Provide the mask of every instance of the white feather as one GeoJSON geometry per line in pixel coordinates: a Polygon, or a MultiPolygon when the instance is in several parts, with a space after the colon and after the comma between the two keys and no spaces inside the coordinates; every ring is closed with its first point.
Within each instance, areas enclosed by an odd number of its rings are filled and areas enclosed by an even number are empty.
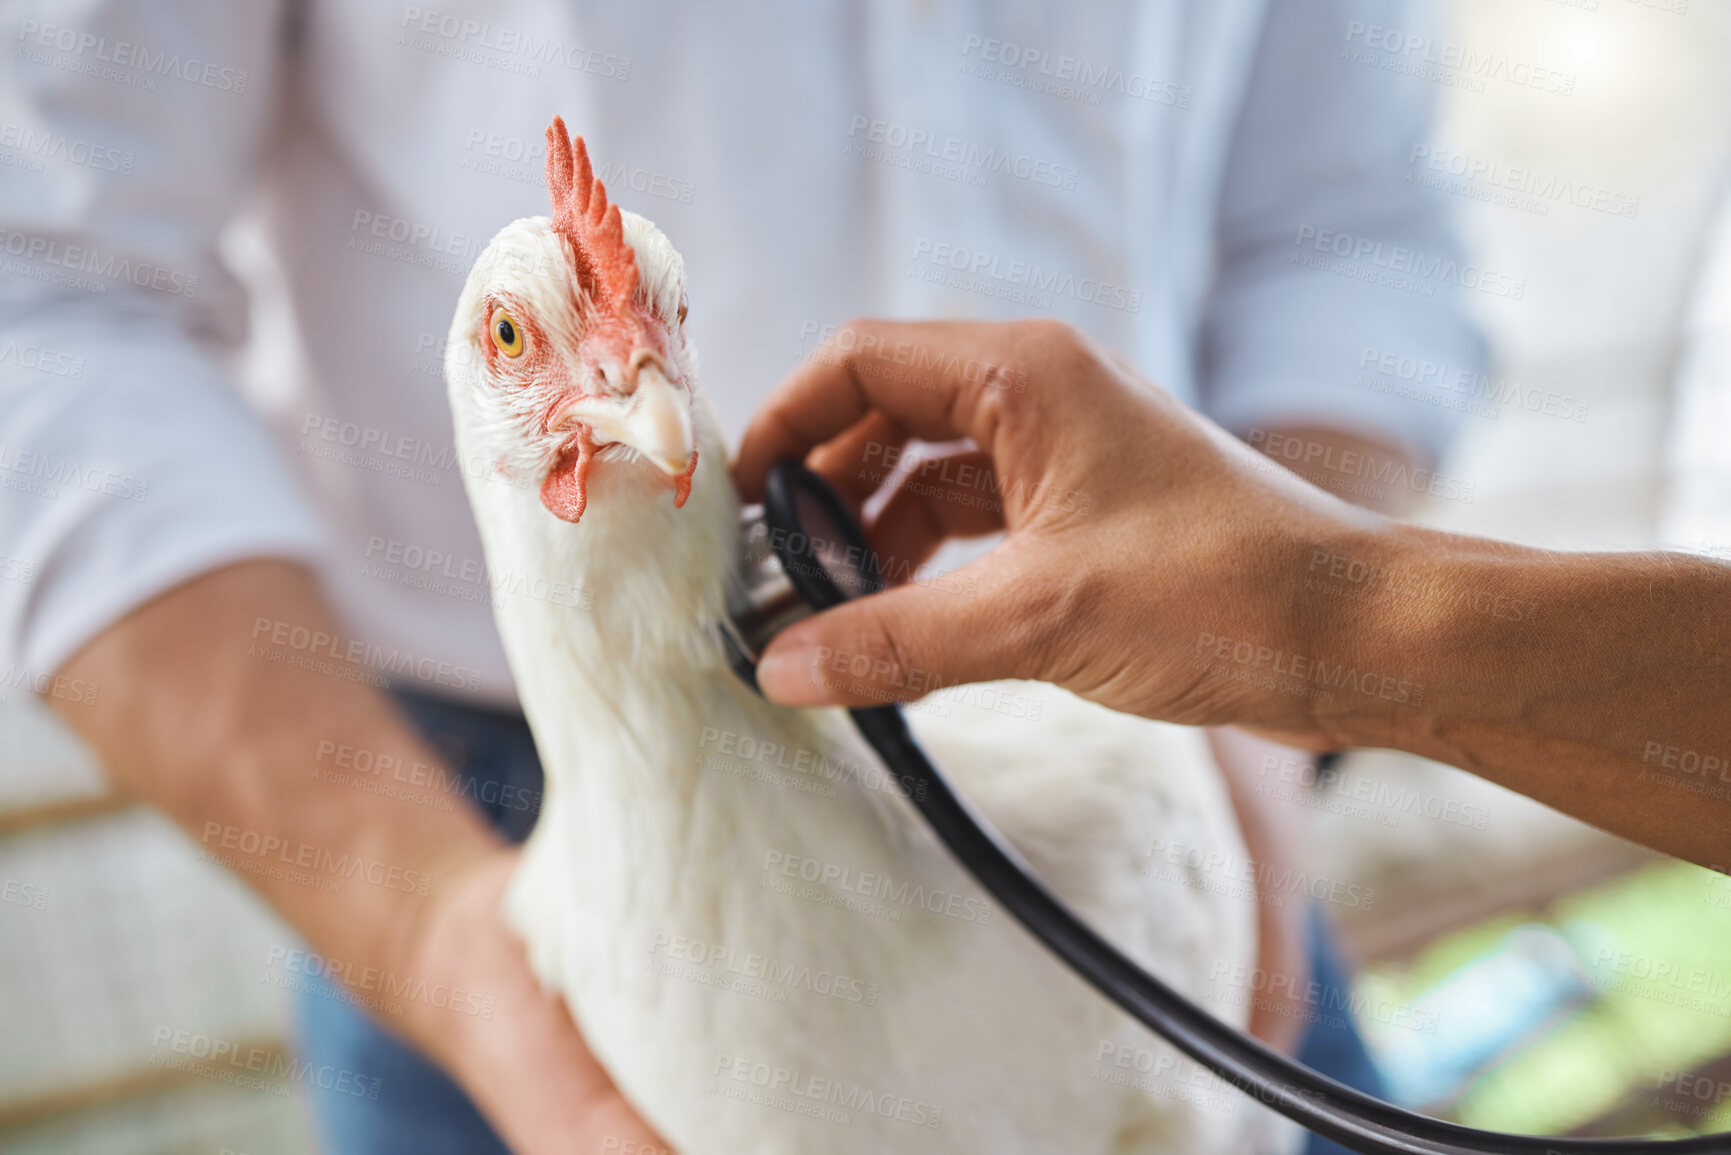
{"type": "MultiPolygon", "coordinates": [[[[555,453],[481,369],[482,299],[506,290],[574,349],[573,287],[545,217],[504,228],[473,268],[450,332],[447,372],[461,456],[495,466],[466,480],[493,571],[556,578],[581,590],[586,609],[525,596],[501,596],[496,617],[548,775],[543,809],[506,904],[542,983],[563,993],[588,1042],[631,1102],[683,1155],[878,1155],[886,1151],[1132,1155],[1245,1151],[1259,1108],[1196,1072],[1058,965],[959,872],[839,714],[770,706],[729,672],[714,632],[734,557],[737,505],[717,420],[699,396],[693,416],[700,457],[689,502],[677,511],[664,481],[627,456],[601,462],[592,475],[587,513],[575,526],[546,512],[537,488],[555,453]]],[[[1254,903],[1210,891],[1200,875],[1175,885],[1143,870],[1156,839],[1245,860],[1227,797],[1199,733],[1117,715],[1049,687],[1019,688],[1044,705],[1036,722],[957,705],[948,719],[916,711],[914,724],[942,765],[1061,895],[1097,929],[1181,991],[1204,999],[1211,975],[1255,962],[1254,903]]],[[[673,318],[684,288],[680,256],[650,222],[626,212],[624,229],[659,315],[673,318]]],[[[676,377],[695,382],[696,356],[676,323],[670,336],[676,377]]],[[[1244,1010],[1222,1006],[1220,1016],[1241,1026],[1244,1010]]]]}

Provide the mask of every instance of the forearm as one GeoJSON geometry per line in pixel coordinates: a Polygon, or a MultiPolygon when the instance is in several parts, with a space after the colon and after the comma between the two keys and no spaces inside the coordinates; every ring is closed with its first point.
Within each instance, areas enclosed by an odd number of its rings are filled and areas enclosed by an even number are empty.
{"type": "Polygon", "coordinates": [[[448,810],[349,788],[325,774],[346,747],[353,763],[433,774],[440,763],[379,690],[355,679],[365,673],[332,657],[346,646],[327,646],[312,670],[285,661],[311,650],[310,636],[338,634],[309,574],[287,563],[260,561],[220,569],[181,586],[117,622],[71,659],[61,672],[102,686],[96,706],[60,703],[63,715],[95,748],[117,787],[169,813],[203,849],[243,877],[343,973],[376,989],[429,990],[434,996],[404,998],[402,1016],[384,1022],[454,1074],[514,1151],[663,1150],[611,1084],[555,995],[541,989],[499,909],[517,857],[461,801],[448,810]],[[483,1000],[484,1013],[469,1013],[459,991],[483,1000]]]}
{"type": "MultiPolygon", "coordinates": [[[[1311,980],[1306,937],[1307,905],[1264,893],[1256,897],[1258,968],[1273,979],[1267,990],[1251,992],[1249,1026],[1254,1035],[1278,1049],[1295,1054],[1302,1038],[1308,1010],[1301,999],[1311,980]]],[[[1258,789],[1266,758],[1292,754],[1285,748],[1233,729],[1213,729],[1209,733],[1210,744],[1238,818],[1247,854],[1255,865],[1258,878],[1285,876],[1302,869],[1306,861],[1302,824],[1290,821],[1290,815],[1276,812],[1272,795],[1258,789]]]]}
{"type": "MultiPolygon", "coordinates": [[[[868,373],[853,359],[804,365],[753,421],[734,470],[747,497],[760,494],[769,463],[825,446],[835,451],[823,467],[840,480],[858,468],[863,441],[845,437],[869,413],[900,421],[926,441],[970,437],[1001,479],[1006,541],[963,571],[983,596],[955,600],[916,582],[852,601],[783,630],[758,663],[759,683],[771,699],[789,705],[865,705],[913,695],[913,685],[1020,677],[1051,681],[1114,709],[1185,724],[1233,725],[1308,749],[1389,746],[1459,765],[1624,836],[1707,865],[1731,864],[1731,592],[1731,567],[1681,555],[1565,555],[1445,535],[1352,508],[1268,461],[1141,380],[1072,331],[1040,321],[1001,325],[865,321],[853,332],[1026,371],[1027,393],[1011,400],[990,381],[946,370],[894,380],[868,373]],[[870,693],[818,677],[823,655],[840,652],[873,671],[870,693]]],[[[907,556],[926,556],[956,522],[945,493],[916,492],[905,479],[881,509],[915,528],[907,556]]]]}
{"type": "Polygon", "coordinates": [[[358,672],[335,660],[316,673],[281,661],[300,652],[269,642],[274,625],[338,634],[309,574],[287,563],[260,560],[208,573],[141,607],[97,637],[66,663],[61,672],[109,688],[92,706],[60,704],[63,717],[95,748],[116,788],[168,813],[208,855],[232,867],[320,951],[357,967],[400,968],[428,893],[449,882],[496,845],[492,835],[466,807],[439,810],[319,780],[333,765],[332,752],[347,746],[406,768],[439,763],[376,689],[348,678],[358,672]]]}
{"type": "MultiPolygon", "coordinates": [[[[1328,629],[1304,650],[1325,662],[1355,637],[1365,638],[1361,661],[1332,667],[1360,679],[1358,687],[1334,687],[1317,712],[1341,746],[1391,746],[1457,765],[1616,833],[1707,865],[1731,866],[1731,726],[1722,715],[1731,697],[1731,614],[1722,611],[1714,631],[1712,607],[1731,606],[1731,566],[1679,556],[1558,554],[1401,525],[1311,551],[1297,604],[1328,629]]],[[[1365,491],[1357,475],[1390,476],[1412,466],[1398,452],[1354,436],[1320,428],[1286,428],[1267,432],[1258,447],[1325,491],[1382,512],[1399,512],[1399,492],[1365,491]]]]}
{"type": "Polygon", "coordinates": [[[1402,486],[1366,484],[1365,478],[1410,477],[1418,464],[1405,453],[1387,443],[1337,429],[1319,426],[1280,426],[1267,430],[1253,430],[1248,440],[1252,447],[1313,485],[1353,505],[1398,517],[1409,504],[1412,491],[1402,486]]]}
{"type": "Polygon", "coordinates": [[[1338,597],[1313,616],[1310,649],[1375,675],[1374,686],[1342,689],[1316,705],[1318,721],[1340,746],[1395,747],[1462,767],[1622,836],[1711,867],[1731,862],[1731,566],[1678,554],[1563,554],[1395,525],[1322,548],[1323,566],[1374,575],[1357,597],[1338,597]],[[1382,693],[1391,678],[1409,692],[1382,693]]]}

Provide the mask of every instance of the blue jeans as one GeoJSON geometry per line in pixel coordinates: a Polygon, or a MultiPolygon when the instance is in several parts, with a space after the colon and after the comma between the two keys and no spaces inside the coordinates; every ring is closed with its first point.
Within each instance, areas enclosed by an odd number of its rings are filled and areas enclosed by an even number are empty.
{"type": "MultiPolygon", "coordinates": [[[[1386,1097],[1385,1085],[1349,1015],[1342,1012],[1322,1015],[1303,1036],[1296,1058],[1308,1067],[1350,1087],[1381,1099],[1386,1097]]],[[[1319,905],[1313,905],[1308,920],[1308,949],[1311,979],[1321,987],[1320,1005],[1327,1007],[1349,1006],[1351,975],[1319,905]]],[[[1310,1134],[1304,1155],[1348,1155],[1348,1149],[1330,1140],[1310,1134]]]]}
{"type": "MultiPolygon", "coordinates": [[[[463,1092],[443,1072],[321,983],[303,988],[293,996],[295,1041],[301,1059],[315,1065],[328,1065],[380,1080],[377,1099],[333,1094],[312,1096],[310,1104],[322,1149],[330,1155],[507,1155],[507,1149],[463,1092]]],[[[458,774],[462,796],[475,802],[504,835],[518,841],[527,837],[538,812],[543,775],[528,727],[520,715],[484,710],[405,693],[397,697],[410,718],[458,774]]],[[[1345,1016],[1330,1014],[1311,1027],[1302,1042],[1299,1058],[1311,1067],[1353,1087],[1380,1096],[1382,1084],[1357,1032],[1345,1016]]],[[[1332,992],[1343,992],[1350,979],[1319,911],[1309,920],[1312,977],[1332,992]]],[[[1340,1155],[1346,1149],[1312,1136],[1305,1155],[1340,1155]]],[[[1343,1006],[1344,998],[1324,999],[1324,1005],[1343,1006]]]]}

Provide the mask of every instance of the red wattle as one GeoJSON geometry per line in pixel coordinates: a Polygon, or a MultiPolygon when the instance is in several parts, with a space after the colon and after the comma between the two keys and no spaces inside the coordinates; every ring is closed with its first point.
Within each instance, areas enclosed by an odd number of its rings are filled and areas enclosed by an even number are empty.
{"type": "Polygon", "coordinates": [[[681,508],[689,497],[692,485],[692,479],[697,466],[698,456],[697,450],[693,449],[690,463],[686,471],[674,480],[675,490],[674,504],[676,509],[681,508]]]}
{"type": "Polygon", "coordinates": [[[584,513],[587,501],[586,486],[587,478],[596,450],[589,434],[586,430],[579,438],[574,448],[565,451],[545,479],[541,488],[540,495],[544,507],[556,516],[571,523],[577,523],[584,513]]]}

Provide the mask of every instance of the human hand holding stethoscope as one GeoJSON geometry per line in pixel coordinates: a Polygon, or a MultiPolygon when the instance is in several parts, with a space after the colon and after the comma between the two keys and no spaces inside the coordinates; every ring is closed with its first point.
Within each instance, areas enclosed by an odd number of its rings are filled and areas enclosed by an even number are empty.
{"type": "Polygon", "coordinates": [[[735,470],[742,492],[762,499],[761,523],[747,526],[745,577],[722,632],[737,672],[787,705],[849,704],[855,723],[948,849],[1017,920],[1098,991],[1236,1088],[1325,1137],[1375,1155],[1510,1155],[1724,1151],[1724,1134],[1677,1140],[1566,1140],[1480,1131],[1407,1112],[1335,1082],[1215,1019],[1120,953],[1065,907],[929,760],[889,699],[917,697],[941,684],[1010,676],[1051,680],[1112,707],[1178,722],[1236,723],[1318,748],[1371,743],[1444,756],[1582,816],[1686,856],[1712,854],[1722,813],[1671,832],[1677,806],[1635,807],[1625,763],[1630,735],[1676,725],[1719,738],[1713,704],[1724,699],[1728,570],[1693,558],[1557,555],[1419,530],[1354,510],[1274,467],[1106,359],[1062,325],[864,324],[849,330],[855,354],[806,366],[775,396],[749,429],[735,470]],[[918,564],[948,536],[1002,529],[1006,540],[969,567],[982,595],[959,613],[917,584],[884,591],[879,561],[918,564]],[[1318,561],[1399,575],[1412,600],[1369,615],[1319,611],[1293,588],[1318,561]],[[1512,637],[1458,616],[1461,584],[1499,604],[1541,594],[1583,616],[1512,637]],[[971,437],[975,446],[941,459],[935,486],[928,470],[897,470],[868,542],[855,514],[881,480],[863,463],[899,451],[912,435],[931,442],[971,437]],[[999,501],[956,501],[982,475],[999,501]],[[1608,689],[1632,707],[1626,714],[1604,708],[1608,689]],[[1441,674],[1444,692],[1424,696],[1424,680],[1441,674]],[[826,676],[838,655],[851,681],[826,676]],[[999,598],[1009,620],[979,610],[999,598]],[[800,463],[807,458],[843,490],[800,463]]]}
{"type": "Polygon", "coordinates": [[[978,595],[962,599],[915,581],[792,625],[766,650],[758,681],[771,699],[797,705],[853,705],[919,697],[934,685],[1015,677],[1050,681],[1117,710],[1185,724],[1238,726],[1309,750],[1392,747],[1463,767],[1625,837],[1707,866],[1731,861],[1731,792],[1689,790],[1702,765],[1663,752],[1730,749],[1731,651],[1731,566],[1683,554],[1563,554],[1427,530],[1356,509],[1277,467],[1060,323],[865,322],[849,327],[848,354],[802,365],[753,418],[734,468],[742,493],[756,498],[773,461],[804,458],[858,510],[909,440],[975,443],[932,466],[893,472],[896,488],[866,528],[892,579],[928,558],[946,538],[1007,530],[1003,543],[956,574],[978,595]],[[1338,568],[1378,575],[1395,596],[1359,599],[1306,595],[1320,558],[1324,576],[1338,568]],[[843,655],[852,665],[849,679],[828,677],[821,665],[843,655]]]}

